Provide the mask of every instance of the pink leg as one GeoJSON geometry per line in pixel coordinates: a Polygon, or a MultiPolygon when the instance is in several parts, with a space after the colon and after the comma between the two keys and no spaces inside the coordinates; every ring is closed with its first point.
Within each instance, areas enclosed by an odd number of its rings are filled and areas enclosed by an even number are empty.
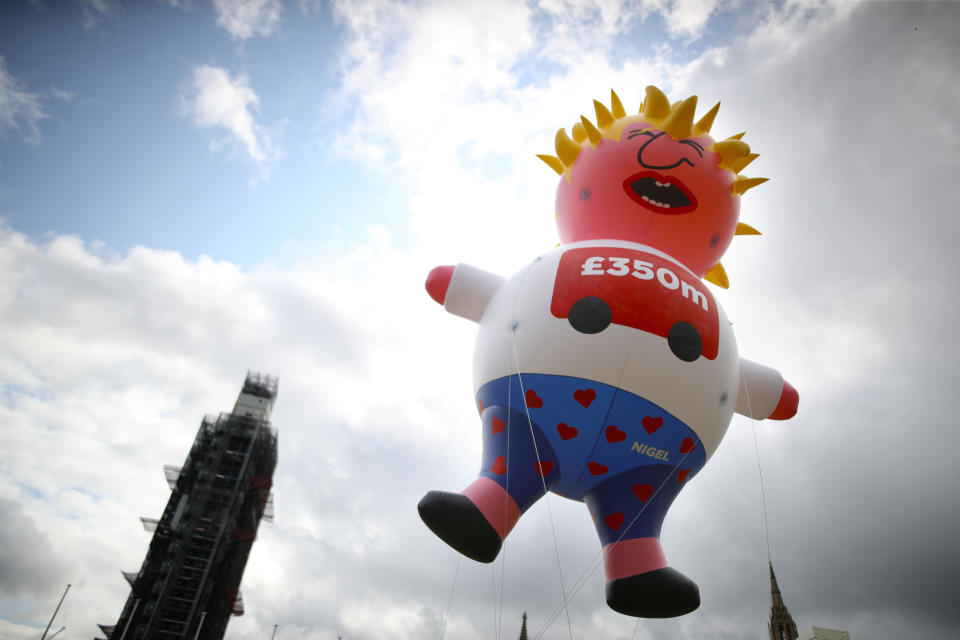
{"type": "Polygon", "coordinates": [[[502,540],[508,535],[520,517],[521,511],[514,499],[496,482],[485,477],[479,477],[462,492],[480,511],[502,540]]]}
{"type": "Polygon", "coordinates": [[[659,539],[654,537],[644,537],[624,540],[606,545],[603,549],[603,558],[607,582],[622,578],[637,575],[664,568],[668,566],[659,539]]]}

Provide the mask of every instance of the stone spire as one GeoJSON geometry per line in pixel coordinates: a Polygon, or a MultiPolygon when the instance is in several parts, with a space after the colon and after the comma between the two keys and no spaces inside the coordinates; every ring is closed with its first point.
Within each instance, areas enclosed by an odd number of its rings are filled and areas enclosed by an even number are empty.
{"type": "Polygon", "coordinates": [[[528,640],[526,621],[527,621],[527,615],[524,611],[522,618],[522,625],[519,638],[518,640],[528,640]]]}
{"type": "Polygon", "coordinates": [[[770,565],[770,573],[772,602],[770,618],[768,626],[770,640],[796,640],[799,635],[796,624],[793,619],[783,601],[781,593],[777,583],[771,560],[770,565]]]}

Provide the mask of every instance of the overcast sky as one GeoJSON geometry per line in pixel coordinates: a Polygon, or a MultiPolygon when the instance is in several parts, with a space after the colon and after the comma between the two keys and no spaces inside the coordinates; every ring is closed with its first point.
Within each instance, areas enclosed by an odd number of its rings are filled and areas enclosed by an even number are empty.
{"type": "Polygon", "coordinates": [[[279,639],[514,639],[525,610],[531,638],[763,639],[770,606],[764,515],[754,435],[762,467],[770,548],[783,596],[801,631],[817,626],[849,630],[854,640],[941,640],[960,627],[960,515],[957,410],[960,161],[960,3],[713,2],[709,0],[469,2],[215,0],[75,1],[33,0],[0,7],[0,637],[37,639],[67,583],[73,585],[55,623],[64,639],[89,639],[117,619],[130,589],[119,572],[138,570],[149,541],[137,517],[159,517],[169,494],[161,467],[182,464],[203,415],[231,409],[247,369],[280,376],[273,422],[280,432],[275,523],[262,525],[241,585],[247,614],[229,623],[228,639],[279,639]],[[428,489],[459,490],[475,476],[481,436],[471,395],[472,323],[446,314],[422,290],[430,267],[464,261],[507,276],[558,242],[552,214],[556,175],[534,156],[553,152],[553,134],[616,90],[630,111],[650,83],[675,100],[699,94],[701,109],[723,102],[713,132],[720,138],[740,132],[761,157],[744,173],[772,178],[745,196],[740,217],[765,235],[737,239],[724,260],[732,287],[714,292],[732,320],[742,356],[777,367],[800,392],[800,413],[788,423],[754,423],[737,415],[719,451],[672,507],[661,538],[672,564],[700,584],[702,607],[684,618],[638,622],[606,608],[596,535],[584,505],[551,495],[524,516],[493,566],[461,560],[420,523],[415,504],[428,489]],[[560,574],[571,602],[563,615],[560,574]]]}

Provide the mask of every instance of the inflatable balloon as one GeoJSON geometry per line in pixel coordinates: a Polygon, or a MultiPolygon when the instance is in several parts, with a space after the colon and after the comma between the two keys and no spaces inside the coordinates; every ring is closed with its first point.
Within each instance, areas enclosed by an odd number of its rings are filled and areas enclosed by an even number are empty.
{"type": "Polygon", "coordinates": [[[657,87],[648,87],[639,114],[628,115],[613,91],[610,108],[595,100],[596,123],[582,117],[569,135],[561,128],[555,139],[556,155],[539,156],[561,176],[556,198],[556,219],[562,243],[507,279],[466,264],[433,268],[426,282],[427,292],[450,312],[478,323],[473,372],[477,407],[482,420],[483,452],[480,476],[460,493],[430,491],[417,505],[427,527],[453,548],[478,562],[492,562],[520,516],[548,491],[587,504],[602,545],[608,606],[623,614],[641,617],[678,617],[699,607],[698,585],[669,565],[660,544],[661,524],[673,500],[716,450],[735,411],[756,419],[787,419],[796,413],[799,395],[774,369],[740,358],[730,323],[703,279],[725,288],[728,283],[720,259],[735,235],[759,233],[738,220],[740,196],[766,179],[739,175],[756,156],[739,135],[717,142],[709,134],[720,104],[695,121],[696,95],[673,105],[657,87]]]}

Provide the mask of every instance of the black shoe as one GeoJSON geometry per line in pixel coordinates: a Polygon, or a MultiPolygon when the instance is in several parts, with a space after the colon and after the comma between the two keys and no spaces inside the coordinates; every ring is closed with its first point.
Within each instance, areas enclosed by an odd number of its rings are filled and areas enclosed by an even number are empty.
{"type": "Polygon", "coordinates": [[[693,581],[671,567],[660,569],[611,581],[606,584],[606,601],[612,609],[625,615],[648,618],[664,618],[680,616],[692,612],[700,606],[699,589],[693,581]]]}
{"type": "Polygon", "coordinates": [[[495,560],[502,546],[502,542],[498,534],[475,505],[464,494],[436,491],[430,491],[419,501],[418,510],[421,518],[434,533],[450,546],[462,554],[478,562],[489,563],[495,560]]]}

